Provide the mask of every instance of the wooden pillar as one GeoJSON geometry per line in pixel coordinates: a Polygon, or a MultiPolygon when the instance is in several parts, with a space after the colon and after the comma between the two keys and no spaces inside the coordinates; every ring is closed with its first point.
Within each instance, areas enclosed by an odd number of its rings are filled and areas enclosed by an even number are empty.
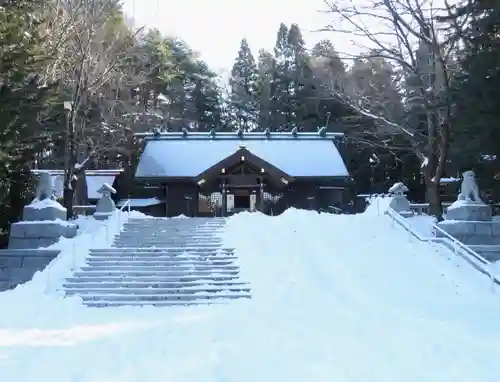
{"type": "Polygon", "coordinates": [[[222,186],[222,203],[221,216],[226,216],[227,210],[227,193],[226,184],[226,180],[224,180],[222,186]]]}
{"type": "Polygon", "coordinates": [[[193,196],[193,217],[198,217],[200,213],[199,210],[199,201],[200,189],[201,188],[197,187],[193,196]]]}
{"type": "Polygon", "coordinates": [[[260,184],[260,188],[258,196],[259,202],[259,208],[260,212],[264,212],[264,187],[263,180],[261,177],[260,184]]]}
{"type": "Polygon", "coordinates": [[[165,217],[168,217],[168,212],[169,200],[168,185],[166,184],[164,184],[164,189],[165,207],[165,217]]]}
{"type": "Polygon", "coordinates": [[[193,217],[192,208],[192,197],[188,195],[185,195],[184,198],[186,202],[186,208],[185,213],[186,211],[186,216],[191,217],[193,217]]]}

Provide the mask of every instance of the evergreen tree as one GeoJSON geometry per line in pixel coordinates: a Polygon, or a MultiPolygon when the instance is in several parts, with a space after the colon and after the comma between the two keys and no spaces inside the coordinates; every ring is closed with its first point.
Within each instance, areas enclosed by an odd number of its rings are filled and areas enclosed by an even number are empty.
{"type": "Polygon", "coordinates": [[[271,106],[271,121],[272,125],[271,129],[281,131],[287,130],[292,119],[292,111],[290,108],[291,89],[290,68],[290,50],[288,41],[289,29],[284,23],[280,23],[274,50],[275,65],[273,73],[272,89],[271,94],[272,99],[271,106]]]}
{"type": "Polygon", "coordinates": [[[285,131],[297,127],[301,130],[309,130],[316,127],[314,108],[314,82],[310,59],[298,24],[292,24],[289,28],[282,23],[279,28],[274,50],[275,56],[275,67],[272,84],[272,121],[275,129],[285,131]]]}
{"type": "Polygon", "coordinates": [[[29,189],[23,185],[29,180],[29,169],[36,152],[39,150],[40,142],[45,139],[41,120],[45,114],[53,88],[40,82],[40,77],[45,61],[45,55],[41,48],[42,37],[40,32],[42,23],[38,17],[43,3],[35,1],[20,1],[3,3],[0,15],[0,78],[0,118],[2,122],[0,127],[0,215],[4,218],[0,223],[0,229],[5,228],[8,222],[18,217],[29,189]]]}
{"type": "Polygon", "coordinates": [[[470,22],[462,37],[466,42],[464,51],[461,52],[460,73],[455,79],[455,90],[453,95],[455,102],[455,125],[451,149],[454,167],[458,171],[474,168],[484,188],[491,189],[496,200],[500,200],[500,188],[496,179],[500,173],[500,147],[498,143],[500,139],[500,77],[500,4],[496,1],[471,1],[468,5],[457,9],[456,17],[461,17],[465,14],[469,15],[470,22]]]}
{"type": "Polygon", "coordinates": [[[256,85],[258,101],[258,114],[259,118],[258,125],[259,130],[272,129],[274,122],[273,117],[277,113],[273,112],[274,103],[273,100],[273,82],[275,75],[276,61],[271,53],[262,49],[259,51],[258,66],[258,76],[256,85]]]}
{"type": "Polygon", "coordinates": [[[316,115],[314,111],[314,89],[313,74],[311,66],[311,60],[307,52],[304,40],[298,24],[292,24],[288,34],[288,58],[290,63],[288,67],[291,91],[289,93],[289,107],[292,118],[289,122],[289,129],[297,127],[301,130],[314,130],[317,126],[316,115]]]}
{"type": "Polygon", "coordinates": [[[256,90],[257,84],[257,67],[252,53],[245,37],[241,42],[237,57],[233,65],[229,82],[231,89],[231,107],[233,111],[233,115],[239,126],[243,128],[252,130],[256,128],[258,123],[258,106],[256,90]]]}
{"type": "Polygon", "coordinates": [[[328,128],[338,131],[339,127],[338,119],[345,115],[346,110],[337,99],[331,96],[336,92],[340,92],[344,88],[346,80],[346,69],[343,62],[340,58],[333,45],[330,40],[323,40],[315,44],[311,52],[310,65],[312,71],[313,81],[313,91],[315,126],[310,126],[311,129],[325,125],[328,116],[330,116],[328,128]]]}

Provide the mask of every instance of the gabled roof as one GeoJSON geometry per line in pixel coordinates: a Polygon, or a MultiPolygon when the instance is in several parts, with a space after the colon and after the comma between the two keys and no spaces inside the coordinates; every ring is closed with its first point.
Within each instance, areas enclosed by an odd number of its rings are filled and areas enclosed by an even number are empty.
{"type": "Polygon", "coordinates": [[[264,170],[265,172],[278,179],[284,179],[287,183],[293,180],[289,175],[278,168],[256,156],[247,150],[245,146],[240,146],[239,149],[229,156],[203,172],[196,177],[196,181],[200,181],[202,179],[215,177],[220,174],[222,169],[229,168],[241,163],[241,159],[244,158],[244,161],[264,170]]]}
{"type": "Polygon", "coordinates": [[[292,177],[349,177],[346,166],[334,143],[334,139],[343,134],[293,133],[247,133],[243,134],[231,133],[220,133],[216,134],[202,133],[163,133],[146,135],[146,146],[142,154],[135,174],[136,178],[157,178],[161,177],[182,178],[194,178],[236,152],[244,145],[247,151],[292,177]]]}

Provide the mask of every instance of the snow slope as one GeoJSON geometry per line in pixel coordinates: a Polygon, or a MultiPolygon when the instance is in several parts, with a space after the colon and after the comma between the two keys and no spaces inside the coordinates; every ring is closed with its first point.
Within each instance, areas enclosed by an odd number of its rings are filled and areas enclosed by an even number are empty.
{"type": "Polygon", "coordinates": [[[500,377],[500,295],[493,291],[488,279],[450,254],[423,244],[409,241],[403,230],[391,227],[389,218],[375,214],[347,215],[330,215],[304,211],[290,210],[278,217],[243,213],[230,218],[224,234],[227,246],[235,246],[243,278],[251,281],[253,299],[220,306],[163,309],[147,308],[84,309],[72,299],[66,300],[50,296],[43,305],[31,301],[18,290],[0,296],[0,368],[3,382],[130,382],[135,381],[220,382],[290,381],[409,382],[497,382],[500,377]]]}

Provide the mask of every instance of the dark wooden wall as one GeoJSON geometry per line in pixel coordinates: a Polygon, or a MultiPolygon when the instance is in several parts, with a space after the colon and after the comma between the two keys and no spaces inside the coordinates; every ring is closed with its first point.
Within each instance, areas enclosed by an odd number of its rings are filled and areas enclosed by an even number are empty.
{"type": "Polygon", "coordinates": [[[172,217],[180,215],[183,215],[192,217],[197,215],[198,207],[198,187],[196,184],[188,183],[177,183],[173,184],[168,184],[166,192],[167,196],[167,216],[172,217]]]}
{"type": "MultiPolygon", "coordinates": [[[[328,186],[332,187],[332,183],[338,185],[334,187],[342,187],[342,181],[328,182],[317,179],[309,179],[305,180],[297,180],[288,186],[274,189],[270,186],[266,187],[265,192],[270,194],[271,198],[265,201],[263,212],[268,214],[279,215],[288,208],[293,207],[298,209],[325,210],[330,206],[334,206],[343,209],[347,206],[346,190],[342,189],[321,188],[321,186],[328,186]]],[[[165,216],[172,217],[181,215],[190,216],[200,216],[199,205],[199,197],[200,189],[196,183],[184,181],[166,184],[137,184],[134,190],[134,197],[147,198],[156,197],[166,201],[166,205],[152,206],[150,212],[142,212],[157,216],[165,216]]],[[[213,216],[213,213],[205,213],[204,216],[213,216]]],[[[217,186],[214,191],[218,190],[217,186]]]]}

